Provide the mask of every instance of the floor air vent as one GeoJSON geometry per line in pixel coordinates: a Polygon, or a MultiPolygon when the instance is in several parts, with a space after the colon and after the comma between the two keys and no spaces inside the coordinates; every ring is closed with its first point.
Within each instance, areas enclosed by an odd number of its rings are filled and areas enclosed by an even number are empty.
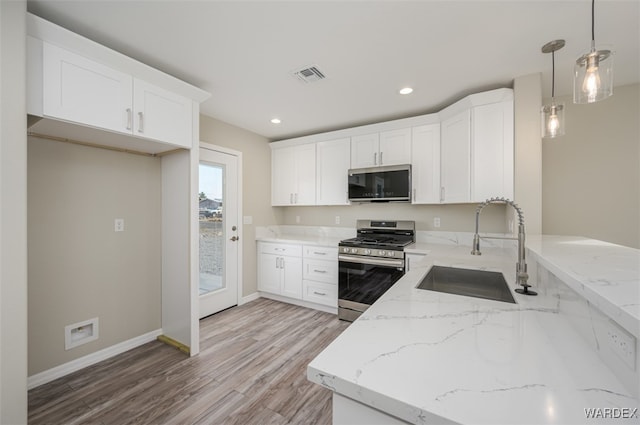
{"type": "Polygon", "coordinates": [[[318,81],[326,78],[324,74],[315,66],[312,66],[299,70],[293,73],[297,78],[306,83],[310,83],[318,81]]]}

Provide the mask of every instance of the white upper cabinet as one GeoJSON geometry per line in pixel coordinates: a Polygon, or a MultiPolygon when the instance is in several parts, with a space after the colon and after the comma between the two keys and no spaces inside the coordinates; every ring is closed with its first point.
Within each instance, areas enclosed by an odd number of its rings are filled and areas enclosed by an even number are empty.
{"type": "Polygon", "coordinates": [[[348,205],[348,171],[350,167],[350,137],[336,140],[319,142],[316,145],[316,205],[348,205]]]}
{"type": "Polygon", "coordinates": [[[441,143],[440,147],[441,157],[441,188],[440,201],[444,203],[459,203],[470,202],[470,156],[471,152],[470,141],[470,110],[465,110],[441,122],[441,143]]]}
{"type": "Polygon", "coordinates": [[[134,131],[136,135],[187,147],[191,145],[192,117],[192,101],[189,99],[141,80],[134,79],[134,131]]]}
{"type": "MultiPolygon", "coordinates": [[[[190,148],[193,143],[194,116],[198,109],[191,98],[186,97],[79,54],[50,43],[29,37],[28,48],[29,69],[28,108],[29,113],[89,128],[114,132],[150,141],[145,145],[141,145],[130,138],[132,149],[136,146],[146,146],[153,152],[170,150],[172,146],[190,148]],[[152,141],[159,141],[170,146],[154,150],[152,141]]],[[[119,147],[128,148],[128,144],[113,140],[119,147]]],[[[63,127],[47,125],[48,130],[63,127]]],[[[97,139],[105,139],[105,136],[96,135],[97,139]]],[[[74,135],[61,134],[62,138],[74,135]]]]}
{"type": "Polygon", "coordinates": [[[412,203],[417,204],[432,204],[440,202],[440,124],[429,124],[412,128],[412,186],[413,190],[412,203]]]}
{"type": "Polygon", "coordinates": [[[363,168],[378,166],[379,144],[379,133],[374,133],[372,134],[353,136],[351,139],[351,168],[363,168]]]}
{"type": "Polygon", "coordinates": [[[351,139],[351,168],[364,168],[389,165],[407,164],[411,162],[411,128],[402,129],[364,135],[354,136],[351,139]]]}
{"type": "Polygon", "coordinates": [[[303,145],[272,149],[272,206],[298,205],[315,205],[316,199],[316,144],[306,144],[303,145]]]}
{"type": "Polygon", "coordinates": [[[133,94],[133,78],[129,75],[47,43],[43,43],[43,115],[118,132],[131,134],[133,122],[133,108],[132,104],[133,94]]]}
{"type": "Polygon", "coordinates": [[[514,168],[513,164],[514,146],[513,101],[502,101],[502,102],[477,106],[472,109],[472,162],[471,201],[480,202],[492,197],[504,197],[513,200],[514,188],[514,168]]]}
{"type": "Polygon", "coordinates": [[[411,128],[410,128],[381,132],[379,142],[379,161],[378,165],[392,165],[407,164],[411,163],[411,148],[412,132],[411,128]]]}

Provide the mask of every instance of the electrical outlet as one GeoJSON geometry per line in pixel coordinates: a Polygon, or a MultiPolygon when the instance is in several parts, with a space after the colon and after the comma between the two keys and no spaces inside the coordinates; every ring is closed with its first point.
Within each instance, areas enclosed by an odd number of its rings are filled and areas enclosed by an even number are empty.
{"type": "Polygon", "coordinates": [[[434,229],[435,228],[439,228],[441,224],[441,222],[440,217],[434,217],[433,222],[434,229]]]}
{"type": "Polygon", "coordinates": [[[630,334],[618,326],[617,324],[610,322],[607,331],[607,337],[609,345],[614,352],[633,370],[635,370],[636,348],[636,339],[630,334]]]}
{"type": "Polygon", "coordinates": [[[335,216],[335,224],[340,224],[340,216],[335,216]]]}
{"type": "Polygon", "coordinates": [[[299,224],[301,220],[300,221],[300,216],[295,216],[295,221],[298,225],[299,224]]]}
{"type": "Polygon", "coordinates": [[[114,231],[117,232],[123,232],[124,230],[124,219],[115,219],[114,224],[114,231]]]}

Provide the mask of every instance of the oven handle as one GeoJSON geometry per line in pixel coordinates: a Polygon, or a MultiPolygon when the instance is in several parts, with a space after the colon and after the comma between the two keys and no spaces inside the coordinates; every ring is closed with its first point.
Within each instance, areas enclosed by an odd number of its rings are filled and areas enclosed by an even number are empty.
{"type": "Polygon", "coordinates": [[[396,259],[389,259],[370,257],[364,257],[339,254],[338,256],[338,260],[341,261],[353,263],[375,265],[379,266],[392,267],[397,268],[404,267],[404,260],[396,259]]]}

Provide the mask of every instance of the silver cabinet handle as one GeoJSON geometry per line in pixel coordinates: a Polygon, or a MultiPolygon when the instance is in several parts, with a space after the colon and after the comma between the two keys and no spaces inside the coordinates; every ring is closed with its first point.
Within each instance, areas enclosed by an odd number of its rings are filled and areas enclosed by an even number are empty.
{"type": "Polygon", "coordinates": [[[411,257],[407,256],[406,259],[406,270],[407,272],[410,271],[411,267],[410,261],[411,263],[411,257]]]}
{"type": "Polygon", "coordinates": [[[313,254],[318,255],[325,255],[328,253],[322,252],[315,252],[314,250],[313,254]]]}
{"type": "Polygon", "coordinates": [[[290,204],[293,204],[294,203],[293,198],[293,193],[290,193],[290,204]]]}
{"type": "Polygon", "coordinates": [[[440,196],[440,200],[442,203],[445,199],[445,187],[441,187],[440,196]]]}
{"type": "Polygon", "coordinates": [[[276,257],[276,269],[279,269],[280,267],[280,258],[278,257],[276,257]]]}
{"type": "Polygon", "coordinates": [[[377,165],[377,152],[374,152],[374,165],[377,165]]]}
{"type": "Polygon", "coordinates": [[[416,200],[416,196],[417,190],[416,188],[413,188],[413,198],[414,202],[416,200]]]}
{"type": "Polygon", "coordinates": [[[285,269],[285,259],[283,258],[281,258],[281,269],[285,269]]]}
{"type": "Polygon", "coordinates": [[[298,193],[295,193],[294,196],[294,203],[297,204],[298,202],[298,193]]]}
{"type": "Polygon", "coordinates": [[[316,295],[325,296],[328,294],[324,293],[323,293],[315,291],[313,293],[316,295]]]}
{"type": "Polygon", "coordinates": [[[131,131],[132,127],[132,121],[133,117],[132,114],[132,110],[131,108],[128,108],[126,109],[127,119],[126,129],[131,131]]]}
{"type": "Polygon", "coordinates": [[[318,270],[314,269],[313,272],[315,273],[319,273],[324,274],[328,272],[325,270],[318,270]]]}
{"type": "Polygon", "coordinates": [[[143,133],[144,131],[144,129],[143,112],[138,112],[139,121],[138,130],[139,133],[143,133]]]}
{"type": "Polygon", "coordinates": [[[383,153],[381,150],[380,155],[380,165],[383,165],[383,153]]]}
{"type": "Polygon", "coordinates": [[[283,252],[287,249],[283,248],[279,248],[277,247],[273,249],[276,251],[281,251],[283,252]]]}

